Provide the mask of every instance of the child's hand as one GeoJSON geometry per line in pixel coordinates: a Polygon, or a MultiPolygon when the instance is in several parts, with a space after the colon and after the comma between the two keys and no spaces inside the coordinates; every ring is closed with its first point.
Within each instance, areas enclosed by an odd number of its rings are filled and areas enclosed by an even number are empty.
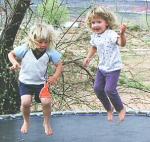
{"type": "Polygon", "coordinates": [[[85,67],[86,68],[89,64],[91,60],[91,58],[85,58],[85,60],[83,62],[83,67],[85,67]]]}
{"type": "Polygon", "coordinates": [[[57,78],[55,76],[52,76],[48,77],[48,83],[51,85],[55,85],[57,82],[57,78]]]}
{"type": "Polygon", "coordinates": [[[127,28],[125,24],[122,24],[120,27],[120,34],[124,34],[127,28]]]}
{"type": "Polygon", "coordinates": [[[10,70],[17,70],[21,68],[20,64],[17,62],[13,63],[13,64],[10,68],[10,70]]]}

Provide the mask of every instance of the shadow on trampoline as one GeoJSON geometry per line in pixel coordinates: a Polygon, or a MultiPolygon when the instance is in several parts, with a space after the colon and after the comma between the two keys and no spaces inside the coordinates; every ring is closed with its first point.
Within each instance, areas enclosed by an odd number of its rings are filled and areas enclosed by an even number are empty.
{"type": "Polygon", "coordinates": [[[54,131],[54,135],[50,137],[46,136],[44,132],[44,130],[42,126],[42,119],[43,121],[42,115],[32,115],[31,118],[31,126],[29,131],[28,134],[24,135],[20,133],[20,129],[22,122],[22,117],[6,117],[8,118],[1,117],[0,124],[0,142],[149,142],[150,140],[150,127],[149,122],[150,124],[150,118],[148,113],[128,113],[124,122],[120,123],[118,120],[118,116],[115,116],[113,122],[108,122],[106,118],[106,113],[68,113],[62,114],[64,113],[60,113],[58,114],[53,114],[52,117],[52,126],[54,131]]]}

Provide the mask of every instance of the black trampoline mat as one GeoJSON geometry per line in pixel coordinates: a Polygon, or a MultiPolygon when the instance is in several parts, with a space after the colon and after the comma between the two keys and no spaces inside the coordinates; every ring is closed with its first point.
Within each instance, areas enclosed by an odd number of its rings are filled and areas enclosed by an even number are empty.
{"type": "Polygon", "coordinates": [[[10,120],[0,120],[0,142],[150,142],[150,117],[144,116],[132,115],[126,116],[126,118],[124,122],[120,123],[117,116],[114,117],[114,121],[112,122],[108,122],[106,116],[101,114],[67,114],[63,115],[53,115],[52,118],[52,125],[54,133],[54,135],[50,137],[46,136],[42,125],[43,120],[42,116],[32,116],[31,119],[31,126],[29,130],[28,134],[24,135],[20,133],[20,128],[22,124],[22,118],[19,118],[10,120]]]}

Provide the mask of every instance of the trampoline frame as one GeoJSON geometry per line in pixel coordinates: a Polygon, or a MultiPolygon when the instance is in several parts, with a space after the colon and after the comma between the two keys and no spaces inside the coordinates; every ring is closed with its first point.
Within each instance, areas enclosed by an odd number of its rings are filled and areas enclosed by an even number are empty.
{"type": "MultiPolygon", "coordinates": [[[[52,111],[51,116],[55,116],[68,115],[94,115],[99,114],[103,116],[106,116],[107,114],[107,112],[105,111],[99,111],[95,110],[97,111],[61,111],[53,112],[52,111]]],[[[134,110],[132,111],[128,111],[126,112],[126,116],[143,116],[150,117],[150,111],[138,111],[134,110]]],[[[4,115],[0,115],[0,120],[7,120],[11,119],[9,120],[20,118],[22,118],[22,113],[18,113],[16,114],[10,114],[4,115]]],[[[37,116],[43,116],[43,112],[31,112],[30,115],[30,117],[37,116]]],[[[114,112],[114,116],[116,116],[119,114],[116,112],[114,112]]]]}
{"type": "Polygon", "coordinates": [[[44,132],[43,131],[42,126],[43,116],[43,112],[39,112],[31,113],[30,117],[33,124],[31,128],[32,133],[29,131],[28,135],[21,134],[19,129],[19,125],[21,125],[23,119],[22,118],[22,113],[6,115],[0,115],[0,122],[2,122],[3,123],[2,128],[5,128],[5,124],[7,125],[6,128],[12,123],[13,124],[11,128],[8,133],[7,128],[2,135],[2,142],[12,142],[13,138],[15,140],[13,142],[19,142],[28,141],[39,142],[38,140],[42,141],[44,139],[45,142],[50,142],[48,141],[56,142],[60,141],[65,142],[82,142],[91,141],[95,142],[100,140],[108,142],[112,141],[121,142],[133,141],[136,137],[137,138],[137,142],[148,142],[144,140],[148,140],[150,139],[149,132],[150,127],[146,124],[149,122],[150,115],[150,111],[127,111],[127,120],[124,121],[128,123],[121,123],[119,122],[117,117],[119,113],[114,112],[114,115],[117,119],[113,119],[116,120],[112,123],[111,123],[107,121],[107,112],[103,111],[61,111],[57,112],[52,112],[52,118],[54,123],[52,124],[54,129],[54,136],[50,137],[46,137],[44,132]],[[147,132],[143,131],[143,126],[146,128],[147,132]],[[143,135],[141,136],[137,134],[141,132],[143,135]],[[125,139],[121,137],[123,135],[125,135],[125,139]],[[37,128],[40,128],[37,134],[37,128]],[[121,138],[121,141],[118,141],[118,138],[121,138]],[[140,137],[142,141],[138,141],[139,139],[140,137]],[[111,135],[107,136],[108,132],[111,135]],[[131,122],[129,118],[129,117],[131,116],[131,122]],[[79,127],[79,131],[75,131],[78,129],[79,127]],[[14,134],[12,131],[14,128],[14,134]],[[143,124],[144,120],[146,120],[145,123],[144,122],[143,124]],[[18,123],[13,123],[11,122],[16,122],[18,123]],[[100,131],[103,129],[105,131],[100,131]],[[10,123],[8,123],[6,123],[10,121],[10,123]],[[137,122],[140,121],[140,123],[137,122]],[[131,125],[134,124],[136,125],[131,125]]]}

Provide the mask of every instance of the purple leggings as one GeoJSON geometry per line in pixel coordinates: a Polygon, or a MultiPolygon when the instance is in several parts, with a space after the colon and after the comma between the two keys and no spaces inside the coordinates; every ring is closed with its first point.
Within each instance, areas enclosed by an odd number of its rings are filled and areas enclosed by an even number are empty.
{"type": "Polygon", "coordinates": [[[94,90],[98,98],[101,102],[106,110],[109,111],[111,110],[112,106],[113,105],[116,110],[116,111],[120,112],[123,108],[123,104],[120,98],[116,88],[117,88],[117,83],[119,79],[120,74],[120,70],[118,70],[110,72],[106,72],[98,69],[97,71],[96,78],[94,84],[94,90]]]}

